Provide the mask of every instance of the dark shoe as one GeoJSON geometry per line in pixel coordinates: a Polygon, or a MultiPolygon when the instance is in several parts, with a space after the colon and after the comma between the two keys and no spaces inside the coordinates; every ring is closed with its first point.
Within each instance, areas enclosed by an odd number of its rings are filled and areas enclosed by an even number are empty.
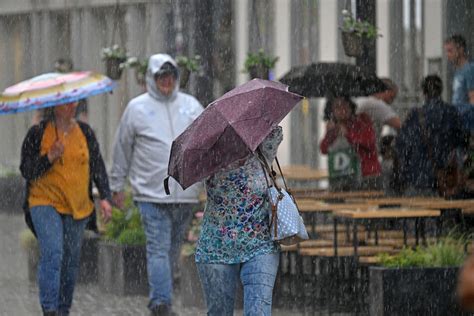
{"type": "Polygon", "coordinates": [[[44,311],[43,314],[43,316],[57,316],[58,314],[58,312],[56,311],[44,311]]]}
{"type": "Polygon", "coordinates": [[[151,308],[151,316],[177,316],[177,314],[173,312],[171,306],[162,304],[163,305],[158,305],[151,308]]]}

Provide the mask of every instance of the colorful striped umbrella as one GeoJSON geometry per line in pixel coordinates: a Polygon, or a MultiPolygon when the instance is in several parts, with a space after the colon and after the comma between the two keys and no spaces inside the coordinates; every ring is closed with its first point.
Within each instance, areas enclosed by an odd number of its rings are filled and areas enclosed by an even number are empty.
{"type": "Polygon", "coordinates": [[[6,89],[0,96],[0,115],[10,114],[29,111],[73,102],[96,95],[112,91],[116,85],[111,79],[104,75],[88,71],[81,72],[61,73],[46,73],[21,82],[6,89]]]}

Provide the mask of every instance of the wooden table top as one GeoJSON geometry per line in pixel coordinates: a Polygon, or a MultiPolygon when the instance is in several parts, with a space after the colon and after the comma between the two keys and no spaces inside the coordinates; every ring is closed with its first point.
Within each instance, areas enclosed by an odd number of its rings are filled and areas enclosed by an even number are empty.
{"type": "Polygon", "coordinates": [[[301,212],[329,212],[337,210],[366,210],[375,209],[378,207],[375,205],[369,205],[365,203],[327,203],[320,201],[312,199],[296,199],[298,207],[301,212]]]}
{"type": "Polygon", "coordinates": [[[364,211],[343,210],[333,211],[334,216],[344,218],[357,219],[398,218],[435,217],[439,217],[441,213],[439,210],[431,209],[424,209],[402,208],[395,209],[383,209],[364,211]]]}
{"type": "Polygon", "coordinates": [[[304,198],[323,200],[339,199],[344,200],[354,198],[375,198],[384,196],[384,191],[357,191],[335,192],[331,192],[326,190],[316,189],[298,188],[294,188],[296,189],[291,189],[292,194],[297,197],[304,198]]]}
{"type": "Polygon", "coordinates": [[[438,197],[391,197],[389,198],[360,199],[351,199],[346,202],[353,203],[365,203],[369,205],[391,205],[412,206],[432,208],[439,209],[474,208],[474,199],[468,200],[446,200],[442,198],[438,197]]]}
{"type": "Polygon", "coordinates": [[[324,180],[328,178],[328,171],[323,169],[314,169],[306,165],[289,165],[285,166],[282,166],[282,171],[284,176],[286,180],[311,181],[324,180]]]}

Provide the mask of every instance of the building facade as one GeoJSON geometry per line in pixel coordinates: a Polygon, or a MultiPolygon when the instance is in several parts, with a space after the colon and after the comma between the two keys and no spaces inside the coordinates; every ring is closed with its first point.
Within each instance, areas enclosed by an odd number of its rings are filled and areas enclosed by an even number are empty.
{"type": "MultiPolygon", "coordinates": [[[[342,9],[356,10],[357,0],[113,0],[60,0],[38,1],[1,0],[0,5],[0,89],[35,75],[53,70],[54,62],[60,58],[71,58],[75,70],[92,70],[104,72],[104,66],[100,54],[102,48],[116,44],[126,48],[131,55],[143,58],[158,52],[166,52],[172,55],[202,55],[202,67],[200,72],[192,76],[188,91],[196,95],[203,104],[208,103],[233,87],[249,79],[242,71],[247,52],[263,48],[266,52],[280,58],[273,73],[277,79],[295,65],[323,61],[356,62],[355,58],[345,57],[341,42],[339,27],[342,21],[342,9]]],[[[465,34],[472,48],[474,35],[466,30],[473,20],[474,4],[468,0],[374,0],[377,27],[383,36],[377,39],[374,57],[378,75],[392,78],[400,87],[400,95],[394,106],[402,114],[420,101],[419,82],[425,74],[437,72],[449,83],[452,72],[443,55],[442,46],[444,38],[455,32],[465,34]]],[[[278,154],[283,164],[295,163],[325,168],[325,161],[319,156],[318,143],[325,128],[321,119],[324,100],[312,99],[303,102],[284,120],[285,140],[278,154]]],[[[113,94],[94,97],[89,100],[89,121],[96,132],[106,161],[110,161],[114,134],[124,108],[129,100],[144,90],[135,81],[133,70],[127,70],[118,82],[118,87],[113,94]]],[[[21,142],[32,121],[32,113],[0,116],[0,170],[18,170],[21,142]]]]}

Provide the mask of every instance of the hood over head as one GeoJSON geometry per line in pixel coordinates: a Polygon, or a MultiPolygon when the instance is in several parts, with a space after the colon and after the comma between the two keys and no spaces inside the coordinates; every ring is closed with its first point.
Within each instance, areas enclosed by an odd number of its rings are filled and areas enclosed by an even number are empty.
{"type": "Polygon", "coordinates": [[[179,74],[178,67],[176,62],[170,55],[166,54],[155,54],[150,57],[148,62],[148,66],[146,74],[146,84],[147,92],[154,98],[158,100],[162,100],[171,99],[175,98],[178,92],[179,88],[179,74]],[[166,96],[161,93],[160,92],[157,87],[155,77],[158,73],[159,74],[169,73],[167,72],[176,74],[176,81],[174,90],[170,96],[166,96]]]}

